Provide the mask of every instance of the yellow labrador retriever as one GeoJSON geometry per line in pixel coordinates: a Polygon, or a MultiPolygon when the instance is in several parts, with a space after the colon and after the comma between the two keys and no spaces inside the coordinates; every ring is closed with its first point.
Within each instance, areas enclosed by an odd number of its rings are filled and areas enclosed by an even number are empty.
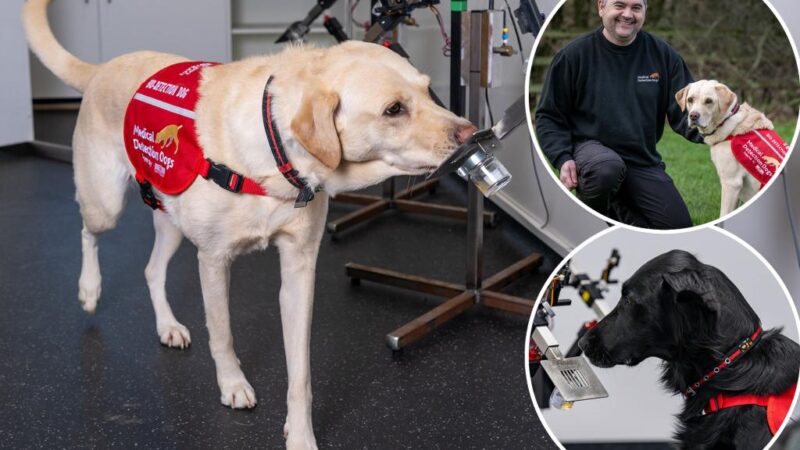
{"type": "Polygon", "coordinates": [[[745,103],[739,104],[735,93],[725,85],[714,80],[701,80],[688,85],[676,93],[676,100],[681,110],[688,110],[688,125],[699,130],[705,141],[710,146],[711,158],[716,168],[721,183],[721,197],[720,218],[733,211],[740,202],[745,203],[756,194],[759,190],[777,171],[788,150],[785,143],[773,131],[774,127],[772,123],[764,114],[745,103]]]}
{"type": "MultiPolygon", "coordinates": [[[[381,46],[353,41],[327,49],[292,47],[278,54],[202,68],[195,112],[197,135],[206,157],[224,164],[260,185],[268,196],[235,194],[199,177],[180,196],[155,192],[164,210],[154,210],[155,242],[145,273],[156,317],[156,330],[163,345],[182,348],[190,344],[190,332],[174,317],[165,294],[167,264],[185,235],[196,245],[211,352],[214,359],[222,403],[233,408],[253,408],[256,404],[256,395],[244,375],[234,350],[229,320],[229,269],[234,258],[245,252],[263,249],[271,243],[279,247],[282,283],[279,296],[288,372],[287,417],[284,430],[288,448],[317,448],[311,421],[311,388],[309,376],[309,344],[316,262],[330,195],[375,184],[391,176],[428,173],[446,159],[476,129],[469,122],[434,104],[427,91],[430,79],[411,66],[406,59],[381,46]],[[299,190],[284,177],[272,156],[262,120],[262,93],[270,76],[274,123],[283,139],[286,155],[311,189],[323,189],[305,208],[294,207],[299,190]]],[[[134,172],[121,135],[127,106],[138,87],[160,69],[187,60],[178,56],[152,52],[129,53],[98,66],[85,63],[67,52],[54,38],[47,19],[48,0],[28,0],[22,15],[31,50],[61,79],[84,94],[73,139],[76,194],[83,220],[82,239],[83,256],[78,295],[84,311],[93,312],[100,296],[101,282],[97,246],[98,235],[116,226],[134,172]]]]}

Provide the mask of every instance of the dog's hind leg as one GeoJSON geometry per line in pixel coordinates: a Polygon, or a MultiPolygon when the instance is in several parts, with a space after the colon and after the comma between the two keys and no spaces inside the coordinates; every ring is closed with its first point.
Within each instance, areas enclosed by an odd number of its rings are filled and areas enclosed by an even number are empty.
{"type": "Polygon", "coordinates": [[[744,180],[743,186],[741,191],[739,195],[739,200],[744,204],[752,198],[758,193],[761,188],[761,184],[756,178],[751,176],[747,176],[744,180]]]}
{"type": "Polygon", "coordinates": [[[73,160],[76,188],[76,199],[79,203],[83,224],[81,235],[82,249],[82,262],[78,297],[83,309],[91,314],[95,311],[101,292],[101,278],[98,257],[97,240],[99,235],[115,226],[125,204],[125,198],[130,172],[124,160],[124,149],[114,149],[114,141],[100,138],[88,139],[81,126],[82,112],[79,117],[73,141],[73,160]]]}
{"type": "Polygon", "coordinates": [[[239,409],[246,408],[253,408],[257,403],[254,390],[247,380],[239,365],[239,361],[234,351],[230,324],[229,299],[230,259],[199,251],[198,256],[200,275],[209,339],[209,347],[216,366],[217,381],[221,392],[221,401],[224,405],[239,409]]]}
{"type": "Polygon", "coordinates": [[[722,217],[736,209],[739,199],[739,195],[742,189],[742,180],[723,180],[721,184],[721,200],[720,217],[722,217]]]}
{"type": "Polygon", "coordinates": [[[157,210],[152,213],[155,232],[155,240],[150,259],[145,270],[145,275],[155,313],[157,330],[161,343],[169,347],[184,348],[188,347],[191,342],[190,334],[187,328],[176,320],[166,298],[166,292],[165,287],[168,263],[181,243],[183,236],[180,230],[171,222],[166,214],[157,210]]]}

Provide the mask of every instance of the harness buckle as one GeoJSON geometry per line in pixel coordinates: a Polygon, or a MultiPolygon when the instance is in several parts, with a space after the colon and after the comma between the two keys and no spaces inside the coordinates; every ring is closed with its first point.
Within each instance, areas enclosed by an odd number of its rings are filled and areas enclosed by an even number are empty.
{"type": "Polygon", "coordinates": [[[204,178],[210,179],[224,189],[236,193],[240,192],[244,183],[245,176],[231,169],[223,164],[216,163],[207,158],[207,160],[210,166],[207,174],[204,178]]]}
{"type": "Polygon", "coordinates": [[[297,208],[305,207],[309,201],[313,200],[315,195],[313,190],[306,185],[303,189],[301,189],[297,197],[295,202],[294,207],[297,208]]]}
{"type": "Polygon", "coordinates": [[[153,191],[152,186],[150,182],[146,180],[141,181],[137,180],[140,188],[140,194],[144,203],[148,206],[155,210],[158,209],[164,209],[159,199],[155,195],[153,191]]]}

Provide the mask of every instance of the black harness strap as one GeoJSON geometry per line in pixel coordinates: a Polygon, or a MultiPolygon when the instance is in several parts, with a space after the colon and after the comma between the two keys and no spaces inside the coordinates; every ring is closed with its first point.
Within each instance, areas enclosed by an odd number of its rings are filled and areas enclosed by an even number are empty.
{"type": "Polygon", "coordinates": [[[269,91],[269,87],[274,77],[270,76],[265,86],[264,91],[262,105],[262,117],[270,148],[279,170],[286,180],[295,187],[300,190],[295,202],[295,207],[303,207],[314,198],[314,190],[309,187],[305,179],[299,176],[298,171],[293,167],[284,150],[278,129],[274,122],[274,118],[271,111],[272,101],[272,97],[269,91]]]}

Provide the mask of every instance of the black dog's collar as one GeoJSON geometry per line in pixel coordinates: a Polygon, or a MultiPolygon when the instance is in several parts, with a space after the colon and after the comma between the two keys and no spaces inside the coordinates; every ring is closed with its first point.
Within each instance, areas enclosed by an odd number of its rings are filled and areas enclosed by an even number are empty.
{"type": "Polygon", "coordinates": [[[314,198],[314,190],[309,186],[304,178],[300,177],[298,171],[294,169],[285,152],[283,146],[277,126],[275,124],[271,109],[272,103],[272,97],[269,91],[269,86],[273,79],[271,75],[265,85],[262,102],[262,117],[270,148],[279,170],[286,180],[295,187],[300,190],[295,202],[295,208],[303,207],[314,198]]]}
{"type": "Polygon", "coordinates": [[[722,126],[727,120],[738,112],[740,107],[739,102],[735,103],[733,108],[729,114],[723,120],[712,132],[708,133],[700,133],[700,135],[704,137],[712,135],[718,130],[722,127],[722,126]]]}
{"type": "Polygon", "coordinates": [[[706,383],[712,378],[719,374],[722,370],[728,367],[754,347],[759,341],[762,331],[760,323],[754,332],[751,336],[744,339],[733,349],[727,353],[727,357],[704,376],[693,384],[683,392],[685,398],[694,397],[698,389],[706,383]]]}

